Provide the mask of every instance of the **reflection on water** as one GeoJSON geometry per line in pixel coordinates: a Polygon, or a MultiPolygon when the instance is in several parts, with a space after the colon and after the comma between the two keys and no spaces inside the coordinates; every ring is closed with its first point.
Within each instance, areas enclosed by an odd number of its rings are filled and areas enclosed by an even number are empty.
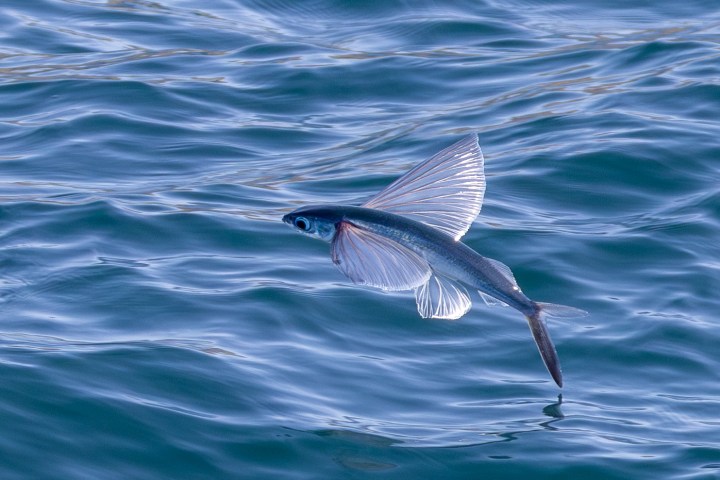
{"type": "MultiPolygon", "coordinates": [[[[562,400],[562,394],[558,394],[558,401],[554,403],[548,405],[543,408],[543,414],[544,414],[555,419],[561,419],[565,417],[561,410],[562,400]]],[[[543,425],[548,425],[553,421],[547,422],[543,425]]]]}
{"type": "MultiPolygon", "coordinates": [[[[335,428],[313,430],[309,433],[342,441],[343,449],[350,449],[353,444],[360,450],[366,447],[387,448],[391,447],[416,448],[451,448],[470,447],[518,440],[527,434],[543,430],[558,430],[559,425],[555,424],[566,417],[561,411],[562,395],[558,395],[558,401],[542,407],[541,414],[553,418],[549,420],[536,416],[525,419],[516,419],[499,429],[499,424],[492,422],[482,425],[453,425],[407,424],[385,421],[370,422],[366,419],[346,417],[329,421],[335,428]]],[[[536,402],[519,402],[515,398],[512,402],[525,405],[536,402]]]]}

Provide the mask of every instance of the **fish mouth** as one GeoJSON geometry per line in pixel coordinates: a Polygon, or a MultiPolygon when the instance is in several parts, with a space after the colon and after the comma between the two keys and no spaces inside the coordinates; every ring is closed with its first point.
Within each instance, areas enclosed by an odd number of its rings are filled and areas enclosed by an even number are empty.
{"type": "Polygon", "coordinates": [[[287,214],[283,216],[282,219],[283,222],[290,225],[292,222],[291,214],[287,214]]]}

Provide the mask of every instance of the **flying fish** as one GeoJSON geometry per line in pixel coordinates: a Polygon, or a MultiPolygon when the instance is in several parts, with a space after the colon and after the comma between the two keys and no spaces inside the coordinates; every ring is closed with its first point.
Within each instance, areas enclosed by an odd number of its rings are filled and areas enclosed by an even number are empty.
{"type": "Polygon", "coordinates": [[[360,206],[312,205],[299,208],[283,217],[283,221],[298,231],[330,242],[332,261],[352,282],[391,291],[414,290],[419,315],[426,318],[459,319],[471,308],[470,290],[476,290],[487,305],[507,305],[517,310],[525,316],[544,363],[557,385],[562,387],[562,374],[559,359],[545,323],[545,316],[570,318],[588,315],[585,311],[567,306],[533,301],[522,292],[510,268],[499,261],[482,256],[460,241],[480,212],[486,187],[483,157],[476,134],[472,134],[418,165],[360,206]]]}

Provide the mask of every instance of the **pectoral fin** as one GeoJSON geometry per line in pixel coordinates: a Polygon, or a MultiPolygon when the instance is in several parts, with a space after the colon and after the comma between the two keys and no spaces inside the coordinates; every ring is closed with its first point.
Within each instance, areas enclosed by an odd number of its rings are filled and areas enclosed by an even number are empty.
{"type": "Polygon", "coordinates": [[[424,284],[431,275],[431,270],[427,262],[414,252],[394,241],[385,237],[363,229],[348,222],[342,222],[338,227],[334,238],[331,244],[331,255],[333,261],[343,273],[355,283],[379,288],[390,291],[414,289],[424,284]]]}
{"type": "Polygon", "coordinates": [[[458,240],[465,234],[480,211],[485,190],[484,159],[478,143],[477,135],[473,134],[448,147],[412,169],[369,200],[363,206],[405,216],[443,231],[458,240]]]}
{"type": "Polygon", "coordinates": [[[421,316],[425,318],[457,319],[463,316],[471,307],[471,301],[467,291],[461,284],[446,277],[433,274],[427,281],[415,291],[418,310],[421,316]]]}

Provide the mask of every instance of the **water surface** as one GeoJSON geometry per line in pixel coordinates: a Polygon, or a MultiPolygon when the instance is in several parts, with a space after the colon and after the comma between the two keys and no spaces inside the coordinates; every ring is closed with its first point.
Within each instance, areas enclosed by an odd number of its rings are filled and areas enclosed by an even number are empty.
{"type": "Polygon", "coordinates": [[[0,6],[0,356],[0,477],[5,478],[489,478],[720,479],[719,299],[720,173],[720,13],[707,2],[538,1],[476,2],[310,2],[10,0],[0,6]],[[332,265],[327,245],[293,233],[279,219],[292,208],[309,203],[359,203],[432,154],[475,130],[485,153],[488,184],[483,212],[464,239],[474,250],[511,266],[524,291],[534,299],[572,305],[592,312],[588,318],[549,322],[563,364],[566,386],[560,393],[543,367],[522,316],[510,309],[488,308],[477,297],[470,313],[458,322],[420,320],[411,293],[384,293],[351,285],[332,265]]]}

